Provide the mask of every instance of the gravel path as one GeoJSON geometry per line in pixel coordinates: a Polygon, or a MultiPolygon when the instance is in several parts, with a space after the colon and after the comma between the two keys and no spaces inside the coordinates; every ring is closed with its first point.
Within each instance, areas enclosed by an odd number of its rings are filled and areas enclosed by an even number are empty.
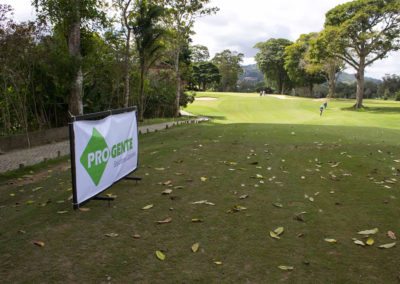
{"type": "MultiPolygon", "coordinates": [[[[34,165],[44,161],[68,155],[70,154],[70,145],[68,140],[60,142],[36,147],[28,149],[19,150],[13,151],[0,155],[0,173],[2,173],[20,168],[21,167],[34,165]]],[[[143,134],[157,131],[166,129],[174,126],[179,124],[200,123],[198,122],[208,121],[208,118],[197,118],[190,120],[186,121],[172,122],[163,123],[139,127],[139,133],[143,134]]]]}

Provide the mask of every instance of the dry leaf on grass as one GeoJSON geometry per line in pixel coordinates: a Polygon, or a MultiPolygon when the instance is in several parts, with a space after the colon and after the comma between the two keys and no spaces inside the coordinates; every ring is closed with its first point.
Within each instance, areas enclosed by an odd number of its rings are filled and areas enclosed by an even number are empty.
{"type": "Polygon", "coordinates": [[[379,232],[378,228],[374,228],[374,229],[359,231],[358,234],[363,235],[370,235],[375,234],[379,232]]]}
{"type": "Polygon", "coordinates": [[[158,224],[164,224],[171,223],[172,222],[172,218],[171,217],[167,217],[166,219],[155,222],[158,224]]]}
{"type": "Polygon", "coordinates": [[[390,239],[395,240],[396,240],[396,236],[394,232],[392,231],[388,231],[387,234],[390,239]]]}
{"type": "Polygon", "coordinates": [[[206,200],[200,200],[202,201],[197,201],[190,203],[193,204],[204,204],[214,206],[215,204],[211,202],[209,202],[206,200]]]}
{"type": "Polygon", "coordinates": [[[192,221],[190,222],[196,223],[200,223],[204,221],[202,219],[194,218],[190,220],[192,221]]]}
{"type": "Polygon", "coordinates": [[[279,227],[277,228],[273,231],[270,231],[269,233],[272,238],[276,239],[280,239],[280,235],[283,234],[284,230],[284,228],[283,227],[279,227]]]}
{"type": "Polygon", "coordinates": [[[207,181],[208,178],[204,177],[202,177],[199,179],[203,182],[207,181]]]}
{"type": "Polygon", "coordinates": [[[80,206],[79,211],[83,212],[87,212],[91,210],[89,209],[91,208],[81,207],[80,206]]]}
{"type": "Polygon", "coordinates": [[[170,180],[166,181],[162,184],[165,185],[167,185],[165,186],[172,184],[172,181],[170,180]]]}
{"type": "Polygon", "coordinates": [[[227,211],[229,213],[239,212],[242,211],[247,210],[247,208],[243,206],[239,205],[234,205],[233,208],[227,211]]]}
{"type": "Polygon", "coordinates": [[[365,246],[365,243],[362,241],[357,239],[353,239],[353,242],[357,245],[361,246],[365,246]]]}
{"type": "Polygon", "coordinates": [[[275,229],[274,232],[275,233],[279,236],[284,232],[284,227],[279,227],[275,229]]]}
{"type": "Polygon", "coordinates": [[[42,241],[33,241],[33,244],[40,247],[44,247],[45,245],[46,244],[42,241]]]}
{"type": "Polygon", "coordinates": [[[332,238],[326,238],[323,240],[329,243],[337,243],[337,240],[332,238]]]}
{"type": "Polygon", "coordinates": [[[57,214],[64,214],[68,213],[68,211],[57,211],[57,214]]]}
{"type": "Polygon", "coordinates": [[[112,238],[116,237],[119,235],[116,233],[107,233],[109,234],[105,234],[105,236],[112,238]]]}
{"type": "Polygon", "coordinates": [[[294,267],[293,266],[289,266],[281,265],[277,267],[280,269],[286,271],[290,271],[294,270],[294,267]]]}
{"type": "Polygon", "coordinates": [[[245,199],[249,197],[249,195],[247,194],[243,194],[245,195],[242,195],[238,198],[241,199],[245,199]]]}
{"type": "Polygon", "coordinates": [[[157,258],[162,261],[164,261],[166,257],[165,254],[158,250],[155,252],[157,258]]]}
{"type": "Polygon", "coordinates": [[[167,189],[163,191],[162,194],[163,195],[168,195],[172,193],[173,191],[171,189],[167,189]]]}
{"type": "Polygon", "coordinates": [[[277,239],[281,239],[280,238],[275,232],[271,231],[269,233],[271,238],[277,239]]]}
{"type": "Polygon", "coordinates": [[[196,253],[198,251],[199,247],[200,244],[198,243],[196,243],[192,245],[191,248],[192,252],[196,253]]]}
{"type": "Polygon", "coordinates": [[[379,248],[385,249],[394,248],[392,247],[396,246],[396,242],[394,242],[392,243],[384,244],[379,246],[379,248]]]}
{"type": "Polygon", "coordinates": [[[152,208],[155,206],[152,204],[150,204],[145,206],[141,209],[143,210],[147,210],[152,208]]]}

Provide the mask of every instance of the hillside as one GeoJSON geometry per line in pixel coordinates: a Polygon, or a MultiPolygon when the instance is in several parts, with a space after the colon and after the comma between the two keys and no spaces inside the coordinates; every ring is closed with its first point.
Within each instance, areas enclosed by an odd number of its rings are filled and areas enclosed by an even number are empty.
{"type": "MultiPolygon", "coordinates": [[[[347,73],[345,72],[341,72],[338,77],[338,82],[340,82],[350,84],[356,83],[356,79],[354,75],[354,74],[347,73]]],[[[381,81],[381,80],[374,78],[369,77],[365,77],[365,81],[367,82],[368,81],[376,83],[380,83],[381,81]]]]}
{"type": "MultiPolygon", "coordinates": [[[[242,66],[244,73],[240,76],[239,80],[240,82],[245,81],[258,82],[262,82],[263,80],[263,75],[256,64],[252,64],[250,65],[246,65],[242,66]]],[[[347,83],[347,84],[351,84],[356,82],[356,80],[353,74],[348,73],[344,72],[341,72],[338,78],[338,82],[347,83]]],[[[370,81],[375,83],[379,83],[382,81],[381,80],[374,78],[369,77],[365,77],[365,81],[370,81]]]]}

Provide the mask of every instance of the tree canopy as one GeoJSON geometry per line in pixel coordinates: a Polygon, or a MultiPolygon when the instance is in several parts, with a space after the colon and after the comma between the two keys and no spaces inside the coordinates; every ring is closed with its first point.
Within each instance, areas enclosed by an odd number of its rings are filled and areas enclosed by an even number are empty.
{"type": "Polygon", "coordinates": [[[242,62],[244,54],[239,53],[227,49],[217,54],[216,53],[212,61],[218,68],[220,72],[221,78],[219,88],[219,90],[224,91],[236,91],[237,83],[239,76],[243,71],[243,70],[240,64],[242,62]]]}
{"type": "Polygon", "coordinates": [[[308,63],[307,60],[307,54],[310,48],[311,40],[317,37],[317,33],[310,33],[308,34],[302,34],[296,42],[286,47],[285,52],[285,68],[292,82],[298,86],[308,86],[309,88],[310,96],[312,96],[313,88],[314,84],[321,83],[325,81],[320,68],[307,68],[308,63]]]}
{"type": "Polygon", "coordinates": [[[255,48],[259,48],[259,52],[256,54],[255,59],[259,68],[263,73],[267,80],[273,84],[273,87],[277,89],[279,93],[283,94],[285,91],[291,87],[291,82],[287,73],[286,69],[284,68],[285,62],[285,48],[293,43],[286,39],[280,38],[276,39],[272,38],[264,42],[260,42],[255,45],[255,48]]]}
{"type": "Polygon", "coordinates": [[[332,54],[341,59],[356,70],[357,85],[356,102],[355,107],[358,108],[362,107],[364,92],[364,73],[366,67],[383,58],[391,51],[398,50],[400,47],[399,35],[400,37],[400,1],[396,0],[356,0],[339,5],[327,12],[325,24],[325,32],[329,37],[331,41],[327,48],[332,54]]]}

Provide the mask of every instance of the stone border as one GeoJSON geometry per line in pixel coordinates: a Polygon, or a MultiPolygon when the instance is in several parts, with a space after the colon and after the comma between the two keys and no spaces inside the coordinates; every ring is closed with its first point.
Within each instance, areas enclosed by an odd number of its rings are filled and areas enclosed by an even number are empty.
{"type": "MultiPolygon", "coordinates": [[[[2,173],[23,168],[27,166],[32,166],[42,162],[66,156],[70,154],[70,149],[69,140],[63,140],[65,141],[29,148],[31,149],[23,149],[9,152],[0,156],[0,173],[2,173]]],[[[160,131],[171,128],[178,125],[189,124],[195,124],[208,121],[210,119],[203,117],[182,121],[169,122],[144,126],[140,126],[138,129],[140,135],[148,133],[160,131]]]]}

